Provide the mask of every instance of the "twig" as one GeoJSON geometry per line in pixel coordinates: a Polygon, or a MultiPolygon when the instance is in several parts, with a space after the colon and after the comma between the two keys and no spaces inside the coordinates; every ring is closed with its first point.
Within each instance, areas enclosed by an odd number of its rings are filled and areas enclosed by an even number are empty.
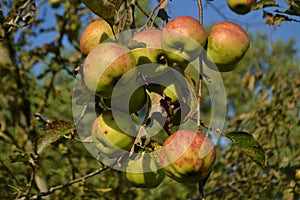
{"type": "Polygon", "coordinates": [[[160,26],[154,21],[156,20],[153,20],[149,15],[138,3],[138,1],[136,1],[134,2],[138,9],[149,19],[149,16],[150,18],[150,20],[155,27],[157,28],[160,26]]]}
{"type": "Polygon", "coordinates": [[[202,73],[203,69],[202,58],[202,53],[199,57],[199,65],[200,69],[199,80],[199,85],[197,97],[197,110],[196,108],[197,114],[197,131],[200,131],[203,123],[201,121],[201,106],[202,92],[203,78],[202,73]]]}
{"type": "Polygon", "coordinates": [[[242,179],[238,180],[234,180],[228,183],[226,183],[217,187],[214,189],[210,191],[206,192],[206,195],[210,195],[215,194],[219,192],[224,188],[229,187],[231,187],[233,184],[241,182],[245,182],[248,180],[246,179],[242,179]]]}
{"type": "Polygon", "coordinates": [[[33,199],[39,199],[43,196],[46,196],[56,191],[61,189],[72,185],[76,183],[85,181],[85,180],[94,176],[98,174],[99,174],[109,168],[110,167],[104,166],[99,169],[84,176],[77,179],[72,180],[67,183],[55,186],[48,189],[47,191],[39,193],[39,194],[34,195],[30,197],[24,196],[18,199],[18,200],[33,199]]]}
{"type": "Polygon", "coordinates": [[[203,9],[201,0],[197,0],[199,14],[199,18],[200,24],[203,24],[203,9]]]}
{"type": "MultiPolygon", "coordinates": [[[[199,78],[199,84],[197,98],[197,131],[200,131],[201,129],[201,111],[200,106],[201,108],[202,90],[203,78],[202,74],[203,70],[203,61],[202,63],[203,57],[203,52],[202,52],[199,57],[199,65],[200,69],[199,78]]],[[[203,23],[203,9],[201,0],[197,0],[198,9],[199,13],[199,21],[202,26],[203,23]]],[[[199,191],[201,200],[205,200],[205,196],[204,189],[205,182],[201,181],[199,181],[199,191]]]]}
{"type": "MultiPolygon", "coordinates": [[[[24,4],[19,7],[19,12],[15,19],[14,18],[13,22],[7,32],[8,33],[10,33],[15,26],[19,27],[18,26],[17,24],[18,22],[21,17],[23,10],[31,3],[33,6],[34,4],[34,9],[36,9],[35,2],[34,0],[27,0],[24,4]]],[[[27,25],[26,23],[22,26],[20,26],[20,28],[25,26],[27,25]]]]}
{"type": "Polygon", "coordinates": [[[150,15],[149,15],[147,20],[145,24],[147,27],[147,25],[152,18],[152,17],[154,13],[160,6],[163,2],[163,0],[160,0],[158,4],[151,10],[150,15]]]}

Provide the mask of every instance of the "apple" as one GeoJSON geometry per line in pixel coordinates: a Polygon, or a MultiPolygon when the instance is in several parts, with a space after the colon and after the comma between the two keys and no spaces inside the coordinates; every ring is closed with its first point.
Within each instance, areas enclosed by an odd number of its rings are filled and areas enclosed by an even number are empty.
{"type": "Polygon", "coordinates": [[[163,180],[165,178],[165,174],[164,173],[161,169],[158,161],[157,161],[149,155],[151,154],[145,154],[145,152],[141,152],[143,153],[137,153],[137,155],[133,158],[129,158],[129,159],[126,163],[126,170],[123,174],[124,179],[131,184],[136,187],[141,188],[146,188],[150,189],[155,188],[160,185],[160,184],[163,180]]]}
{"type": "Polygon", "coordinates": [[[157,63],[159,62],[163,52],[161,48],[161,42],[162,30],[158,29],[145,29],[137,33],[131,38],[130,43],[136,43],[137,47],[137,48],[132,49],[132,51],[136,59],[137,66],[138,65],[140,65],[148,63],[157,63]]]}
{"type": "MultiPolygon", "coordinates": [[[[87,56],[83,65],[83,77],[86,87],[91,90],[95,92],[97,96],[104,98],[111,98],[112,93],[115,85],[122,76],[131,69],[135,67],[136,64],[134,56],[128,48],[121,44],[116,43],[112,42],[105,42],[97,45],[87,56]]],[[[126,84],[126,80],[124,80],[124,84],[126,84]]],[[[130,80],[132,77],[128,76],[130,80]]]]}
{"type": "Polygon", "coordinates": [[[58,8],[60,5],[62,1],[60,0],[49,0],[49,3],[52,8],[58,8]]]}
{"type": "MultiPolygon", "coordinates": [[[[141,86],[135,90],[129,100],[129,103],[128,108],[120,108],[120,109],[124,110],[128,109],[130,113],[134,113],[140,110],[145,105],[147,101],[148,95],[145,89],[145,87],[141,86]]],[[[115,98],[115,102],[114,102],[116,106],[120,105],[124,105],[122,103],[126,97],[127,99],[127,94],[123,94],[119,96],[115,96],[112,98],[115,98]],[[119,102],[121,103],[118,103],[119,102]]],[[[111,107],[111,98],[109,99],[104,99],[104,101],[108,107],[111,107]]]]}
{"type": "Polygon", "coordinates": [[[205,60],[206,64],[212,69],[218,70],[221,72],[226,72],[234,70],[239,62],[244,56],[248,49],[250,45],[250,41],[248,36],[246,32],[243,28],[236,24],[232,22],[227,21],[223,21],[216,24],[212,27],[208,36],[207,52],[207,56],[205,60]]]}
{"type": "Polygon", "coordinates": [[[171,21],[167,23],[162,32],[162,48],[167,51],[165,52],[167,59],[176,62],[174,63],[179,63],[187,61],[191,61],[198,57],[202,51],[206,43],[207,39],[207,35],[205,30],[198,20],[192,17],[188,16],[181,16],[171,20],[171,21]]]}
{"type": "Polygon", "coordinates": [[[175,108],[179,107],[180,106],[184,106],[185,104],[189,104],[188,105],[194,101],[195,97],[196,97],[192,87],[189,84],[186,79],[184,82],[180,82],[184,80],[176,78],[171,77],[173,78],[169,78],[169,84],[164,84],[167,86],[161,86],[163,89],[163,94],[171,99],[171,104],[175,106],[175,108]]]}
{"type": "Polygon", "coordinates": [[[117,113],[122,121],[118,122],[126,126],[126,130],[121,130],[115,121],[113,115],[111,111],[105,111],[99,115],[93,124],[92,131],[91,135],[94,143],[97,149],[103,154],[108,157],[116,157],[123,154],[130,150],[130,149],[134,143],[135,139],[132,135],[136,132],[135,127],[130,118],[125,113],[121,111],[117,113]]]}
{"type": "Polygon", "coordinates": [[[191,130],[178,130],[167,138],[167,139],[164,143],[160,153],[160,163],[166,175],[167,175],[178,182],[183,183],[195,183],[200,181],[204,179],[209,173],[212,169],[216,156],[216,151],[214,145],[209,138],[200,132],[196,132],[191,130]]]}
{"type": "Polygon", "coordinates": [[[296,169],[295,176],[296,180],[298,180],[299,182],[300,178],[300,169],[296,169]]]}
{"type": "Polygon", "coordinates": [[[252,4],[253,6],[256,2],[256,0],[227,0],[227,4],[230,9],[234,12],[238,14],[243,14],[241,15],[249,13],[251,10],[252,4]]]}
{"type": "Polygon", "coordinates": [[[166,64],[164,53],[161,46],[162,36],[162,30],[160,29],[145,29],[140,32],[136,33],[130,41],[129,44],[136,45],[138,45],[136,47],[131,50],[136,59],[137,66],[145,65],[144,66],[144,67],[148,68],[143,70],[147,75],[153,77],[163,75],[166,70],[168,67],[166,64]],[[144,64],[148,64],[150,63],[154,63],[157,65],[153,65],[148,67],[144,64]]]}
{"type": "Polygon", "coordinates": [[[80,40],[80,50],[82,54],[86,55],[90,53],[98,44],[110,38],[113,38],[114,35],[111,26],[105,21],[106,20],[100,19],[90,23],[84,30],[82,33],[80,40]]]}

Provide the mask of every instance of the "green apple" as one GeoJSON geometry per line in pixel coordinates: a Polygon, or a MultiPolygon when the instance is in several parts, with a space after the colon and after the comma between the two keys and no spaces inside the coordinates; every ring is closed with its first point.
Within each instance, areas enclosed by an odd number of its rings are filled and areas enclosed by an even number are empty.
{"type": "Polygon", "coordinates": [[[216,70],[215,65],[220,72],[226,72],[234,70],[239,61],[243,58],[248,49],[250,45],[250,41],[248,36],[246,32],[243,28],[236,24],[232,22],[224,21],[225,22],[220,22],[216,24],[212,27],[208,36],[207,53],[206,62],[207,66],[211,68],[216,70]]]}
{"type": "MultiPolygon", "coordinates": [[[[91,52],[90,52],[85,60],[83,67],[83,76],[85,84],[88,89],[95,92],[97,96],[104,98],[111,98],[112,93],[115,85],[118,81],[125,73],[134,68],[136,64],[134,56],[128,48],[121,44],[116,43],[112,42],[99,43],[91,52]]],[[[130,80],[133,77],[128,76],[130,80]]],[[[125,85],[126,80],[124,80],[125,85]]]]}
{"type": "Polygon", "coordinates": [[[114,35],[111,27],[105,20],[101,19],[100,19],[90,23],[83,31],[80,40],[80,50],[82,54],[86,55],[90,53],[99,43],[104,42],[104,41],[109,39],[110,37],[112,40],[114,35]]]}
{"type": "MultiPolygon", "coordinates": [[[[129,100],[129,102],[128,109],[130,113],[134,113],[140,110],[145,105],[147,101],[148,95],[143,85],[135,90],[129,100]]],[[[118,96],[114,96],[113,98],[115,98],[115,102],[113,102],[121,106],[122,100],[123,102],[126,97],[127,99],[127,94],[122,94],[118,96]],[[121,103],[118,103],[119,102],[121,103]]],[[[104,101],[108,107],[111,107],[111,98],[109,99],[104,99],[104,101]]],[[[122,108],[120,109],[124,110],[127,108],[122,108]]]]}
{"type": "Polygon", "coordinates": [[[192,17],[188,16],[181,16],[176,18],[175,18],[166,24],[167,25],[163,28],[162,35],[162,46],[165,51],[166,49],[165,55],[166,54],[167,59],[179,63],[186,61],[191,61],[200,55],[206,43],[207,39],[207,35],[205,30],[198,20],[192,17]]]}
{"type": "Polygon", "coordinates": [[[52,8],[58,8],[62,2],[61,0],[49,0],[49,3],[52,8]]]}
{"type": "Polygon", "coordinates": [[[126,127],[126,130],[121,130],[115,121],[115,120],[111,111],[105,111],[99,115],[97,119],[94,121],[92,129],[92,133],[91,133],[93,141],[96,147],[103,154],[108,157],[116,157],[122,154],[130,149],[134,143],[135,139],[132,135],[136,133],[135,127],[131,120],[131,118],[126,115],[127,114],[121,111],[117,113],[120,117],[118,123],[122,123],[123,126],[126,127]]]}
{"type": "Polygon", "coordinates": [[[155,188],[160,185],[160,183],[164,180],[165,176],[164,172],[160,169],[159,161],[157,161],[148,154],[147,154],[143,153],[138,153],[133,159],[129,159],[126,163],[126,170],[123,174],[124,179],[131,184],[136,187],[143,188],[148,188],[150,189],[155,188]]]}
{"type": "Polygon", "coordinates": [[[136,47],[138,48],[131,49],[136,59],[137,65],[140,65],[148,63],[157,63],[159,62],[163,52],[161,48],[161,42],[162,30],[158,29],[145,29],[140,32],[136,33],[130,41],[131,44],[134,43],[139,46],[136,47]]]}
{"type": "Polygon", "coordinates": [[[216,156],[216,151],[214,145],[205,135],[200,132],[196,132],[191,130],[179,130],[168,137],[163,146],[160,153],[160,163],[166,175],[167,175],[178,182],[183,183],[196,183],[204,179],[209,173],[212,169],[216,156]]]}
{"type": "Polygon", "coordinates": [[[227,4],[230,9],[234,12],[238,14],[243,14],[241,15],[249,13],[251,10],[252,4],[253,6],[256,2],[256,0],[227,0],[227,4]]]}
{"type": "Polygon", "coordinates": [[[295,176],[296,180],[300,181],[300,169],[296,169],[295,176]]]}
{"type": "Polygon", "coordinates": [[[129,44],[136,45],[136,47],[131,50],[136,59],[137,66],[145,65],[143,66],[148,68],[143,70],[146,74],[148,76],[154,77],[157,76],[163,75],[166,70],[168,67],[166,64],[164,53],[161,46],[162,36],[162,30],[160,29],[145,29],[140,32],[136,33],[130,41],[129,44]],[[154,63],[157,65],[152,65],[148,67],[144,64],[148,64],[150,63],[154,63]]]}

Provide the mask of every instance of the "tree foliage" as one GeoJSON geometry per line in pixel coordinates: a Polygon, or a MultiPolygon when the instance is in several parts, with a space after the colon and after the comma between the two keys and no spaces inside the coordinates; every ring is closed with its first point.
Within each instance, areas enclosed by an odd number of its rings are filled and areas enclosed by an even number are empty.
{"type": "MultiPolygon", "coordinates": [[[[48,199],[161,199],[198,199],[198,185],[183,185],[166,178],[158,188],[150,190],[132,187],[126,184],[118,172],[101,165],[86,149],[82,143],[91,141],[82,141],[78,138],[72,117],[72,91],[76,73],[84,58],[79,51],[79,38],[83,28],[96,17],[80,0],[61,1],[59,7],[50,9],[48,1],[36,1],[32,0],[12,1],[3,0],[0,4],[0,69],[0,147],[1,151],[0,162],[0,199],[37,199],[41,197],[48,199]]],[[[217,161],[205,187],[206,199],[300,199],[300,179],[296,177],[296,172],[300,170],[300,142],[298,138],[300,123],[300,79],[300,59],[295,46],[295,41],[292,37],[288,42],[277,40],[270,43],[266,33],[252,33],[251,38],[251,47],[235,72],[222,74],[227,93],[228,111],[224,135],[217,145],[217,161]],[[244,144],[233,136],[234,133],[242,133],[244,130],[256,141],[250,144],[255,146],[257,141],[267,156],[265,161],[256,157],[257,151],[251,158],[260,159],[255,163],[247,155],[251,154],[244,144]],[[263,169],[257,163],[263,163],[263,169]]],[[[168,19],[168,14],[160,10],[160,16],[156,14],[161,3],[154,8],[149,8],[149,1],[133,1],[127,6],[118,7],[118,17],[113,21],[117,31],[121,31],[131,27],[139,27],[145,25],[162,26],[168,19]],[[134,4],[137,17],[136,21],[131,18],[134,4]]],[[[262,0],[252,9],[261,9],[272,6],[273,10],[265,11],[266,23],[279,25],[283,21],[298,21],[300,6],[298,1],[288,1],[288,8],[283,11],[276,1],[262,0]]],[[[203,99],[203,113],[208,113],[210,104],[206,105],[203,99]]],[[[113,1],[102,1],[112,4],[113,1]]]]}

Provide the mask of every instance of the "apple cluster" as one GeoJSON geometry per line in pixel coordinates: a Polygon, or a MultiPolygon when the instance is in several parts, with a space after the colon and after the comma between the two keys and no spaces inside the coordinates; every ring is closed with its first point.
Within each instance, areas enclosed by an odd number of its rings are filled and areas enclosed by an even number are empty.
{"type": "Polygon", "coordinates": [[[199,77],[200,72],[194,69],[191,63],[198,58],[203,62],[205,67],[222,72],[233,71],[249,47],[249,39],[246,32],[237,24],[226,21],[215,24],[208,33],[198,20],[189,16],[181,16],[169,21],[163,29],[145,29],[136,31],[132,34],[115,34],[112,28],[105,20],[101,19],[92,22],[84,29],[80,41],[80,51],[86,56],[82,69],[83,82],[88,90],[94,92],[103,110],[94,121],[91,134],[95,146],[99,151],[100,159],[105,165],[105,160],[114,160],[114,165],[122,165],[124,178],[130,183],[137,187],[153,188],[158,186],[166,175],[181,183],[194,183],[203,180],[211,170],[215,160],[216,154],[214,145],[204,133],[192,130],[178,128],[183,119],[193,111],[194,99],[190,91],[197,89],[197,82],[193,79],[195,75],[199,77]]]}

